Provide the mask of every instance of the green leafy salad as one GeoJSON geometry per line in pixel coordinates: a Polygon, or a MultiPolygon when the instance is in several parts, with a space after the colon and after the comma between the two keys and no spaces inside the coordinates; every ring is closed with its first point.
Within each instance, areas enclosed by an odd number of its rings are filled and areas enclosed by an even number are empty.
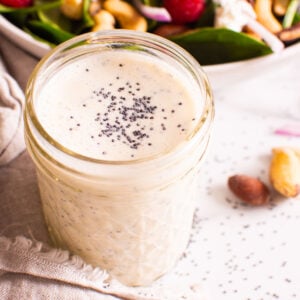
{"type": "Polygon", "coordinates": [[[28,0],[0,0],[0,13],[12,23],[37,39],[53,47],[75,36],[86,32],[103,30],[124,29],[146,31],[160,35],[173,41],[187,50],[203,65],[211,65],[243,60],[278,52],[300,40],[300,25],[299,0],[143,0],[28,0]]]}

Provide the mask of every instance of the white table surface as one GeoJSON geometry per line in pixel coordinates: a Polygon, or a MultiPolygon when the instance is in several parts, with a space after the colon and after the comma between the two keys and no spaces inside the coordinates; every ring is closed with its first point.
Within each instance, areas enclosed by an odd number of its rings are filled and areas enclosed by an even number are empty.
{"type": "Polygon", "coordinates": [[[163,286],[172,289],[178,287],[178,299],[243,300],[300,299],[300,197],[290,199],[284,198],[272,190],[269,181],[269,167],[272,147],[291,146],[300,147],[300,137],[290,137],[274,134],[275,130],[285,125],[300,124],[300,52],[278,66],[259,69],[255,76],[243,76],[245,71],[241,68],[242,80],[224,87],[214,89],[216,113],[214,128],[209,151],[202,169],[202,175],[199,179],[199,198],[190,243],[184,255],[173,271],[156,282],[155,287],[163,286]],[[258,177],[267,183],[272,191],[272,201],[270,205],[262,207],[254,207],[243,205],[230,191],[227,186],[227,177],[240,173],[258,177]],[[191,293],[185,298],[181,298],[180,289],[184,287],[191,293]]]}

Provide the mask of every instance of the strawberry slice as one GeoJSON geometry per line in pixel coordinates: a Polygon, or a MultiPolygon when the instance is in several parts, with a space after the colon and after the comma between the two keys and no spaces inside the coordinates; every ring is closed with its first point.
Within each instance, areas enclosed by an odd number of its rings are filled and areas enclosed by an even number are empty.
{"type": "Polygon", "coordinates": [[[7,6],[14,7],[18,8],[23,7],[31,6],[32,4],[32,0],[0,0],[0,3],[7,6]]]}
{"type": "Polygon", "coordinates": [[[170,14],[172,18],[172,22],[176,24],[184,24],[193,22],[197,20],[205,10],[205,0],[164,0],[163,2],[164,6],[168,11],[170,14]]]}

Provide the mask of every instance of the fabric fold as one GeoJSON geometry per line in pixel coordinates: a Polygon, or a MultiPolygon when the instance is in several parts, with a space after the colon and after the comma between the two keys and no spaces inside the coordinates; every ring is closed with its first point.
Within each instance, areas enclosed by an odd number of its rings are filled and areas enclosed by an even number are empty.
{"type": "Polygon", "coordinates": [[[24,95],[21,89],[18,84],[5,70],[3,65],[0,60],[0,166],[7,164],[21,153],[25,148],[23,133],[23,117],[24,95]]]}
{"type": "MultiPolygon", "coordinates": [[[[123,285],[114,279],[110,277],[108,273],[100,268],[94,268],[90,265],[86,264],[80,257],[70,254],[68,251],[49,247],[40,242],[33,241],[21,236],[12,239],[2,236],[0,239],[0,276],[1,290],[5,288],[6,281],[2,279],[6,273],[27,275],[31,277],[35,277],[50,282],[61,282],[70,286],[78,287],[88,289],[99,293],[100,294],[109,296],[113,299],[136,300],[158,300],[158,298],[142,296],[132,289],[123,285]]],[[[49,296],[51,296],[51,290],[49,289],[49,296]]],[[[70,297],[72,296],[72,291],[70,297]]]]}
{"type": "Polygon", "coordinates": [[[202,300],[206,299],[202,287],[197,284],[189,285],[184,282],[172,282],[162,286],[134,288],[125,286],[115,279],[110,276],[106,271],[98,267],[93,267],[82,260],[79,256],[71,254],[69,251],[53,248],[44,243],[26,238],[22,236],[18,236],[14,238],[8,238],[4,236],[0,236],[0,299],[36,299],[40,300],[47,299],[77,299],[112,300],[116,299],[127,300],[178,300],[182,299],[197,300],[202,300]]]}

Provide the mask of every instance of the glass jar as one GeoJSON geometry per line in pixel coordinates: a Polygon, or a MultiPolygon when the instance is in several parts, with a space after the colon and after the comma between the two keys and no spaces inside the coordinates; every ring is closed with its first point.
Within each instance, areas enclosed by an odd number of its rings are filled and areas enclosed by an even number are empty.
{"type": "Polygon", "coordinates": [[[126,285],[136,286],[149,284],[172,268],[185,249],[188,243],[197,197],[197,188],[201,174],[200,166],[207,149],[214,112],[211,89],[206,76],[197,62],[185,51],[174,43],[153,34],[122,30],[115,30],[84,34],[61,44],[44,57],[35,69],[28,83],[26,92],[25,125],[25,138],[28,151],[36,165],[39,187],[45,220],[51,237],[55,245],[80,256],[87,262],[95,266],[100,266],[126,285]],[[76,57],[84,56],[91,52],[102,50],[111,51],[122,48],[147,54],[176,67],[195,88],[195,102],[201,107],[192,133],[187,136],[184,142],[169,151],[141,159],[117,161],[91,158],[74,152],[55,140],[41,125],[36,109],[40,92],[48,79],[76,57]]]}

